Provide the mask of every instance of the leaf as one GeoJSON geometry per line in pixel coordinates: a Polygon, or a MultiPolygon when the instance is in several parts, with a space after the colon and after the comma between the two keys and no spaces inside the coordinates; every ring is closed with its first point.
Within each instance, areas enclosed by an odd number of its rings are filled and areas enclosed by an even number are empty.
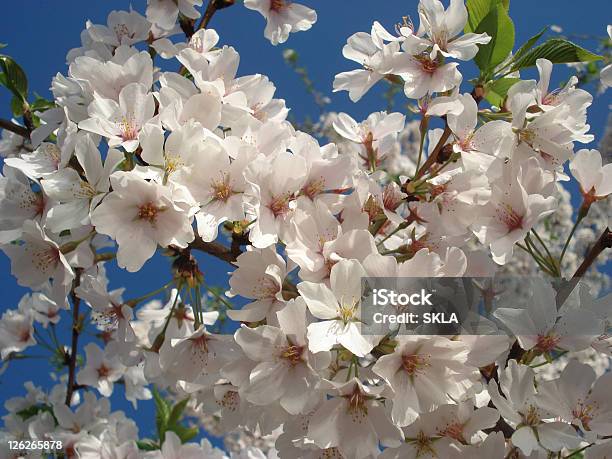
{"type": "Polygon", "coordinates": [[[521,69],[535,66],[537,59],[542,58],[550,60],[553,64],[558,63],[590,62],[602,59],[602,57],[587,50],[569,41],[559,38],[553,38],[534,48],[527,52],[521,57],[516,59],[510,70],[515,71],[521,69]]]}
{"type": "Polygon", "coordinates": [[[158,445],[152,440],[148,439],[144,439],[146,440],[139,440],[136,442],[138,447],[140,450],[149,451],[154,451],[160,449],[158,445]]]}
{"type": "Polygon", "coordinates": [[[0,49],[4,48],[8,45],[7,44],[3,43],[0,43],[0,49]]]}
{"type": "Polygon", "coordinates": [[[50,101],[37,95],[37,96],[34,102],[30,104],[30,107],[31,111],[45,111],[49,109],[57,107],[56,106],[56,104],[52,101],[50,101]]]}
{"type": "Polygon", "coordinates": [[[494,68],[503,61],[512,51],[514,44],[514,38],[515,32],[514,25],[505,8],[502,4],[498,4],[482,21],[476,29],[475,33],[486,33],[493,38],[488,44],[480,46],[479,51],[474,60],[481,72],[486,72],[494,68]]]}
{"type": "Polygon", "coordinates": [[[183,443],[187,442],[195,437],[199,434],[199,428],[196,426],[192,427],[188,427],[181,425],[176,425],[171,429],[167,429],[177,434],[181,441],[183,443]]]}
{"type": "Polygon", "coordinates": [[[0,67],[4,75],[2,83],[18,98],[24,101],[27,99],[28,87],[27,76],[23,70],[10,56],[0,55],[0,67]]]}
{"type": "Polygon", "coordinates": [[[170,427],[176,425],[180,419],[189,400],[189,397],[175,404],[170,413],[167,424],[170,427]]]}
{"type": "Polygon", "coordinates": [[[167,429],[168,421],[170,414],[170,407],[167,401],[163,399],[159,393],[156,388],[153,388],[153,396],[156,408],[156,424],[158,435],[160,439],[160,443],[163,443],[164,434],[167,429]]]}
{"type": "Polygon", "coordinates": [[[523,56],[526,52],[532,48],[535,44],[548,29],[550,27],[546,26],[539,32],[535,35],[528,39],[515,53],[513,57],[513,61],[515,61],[523,56]]]}
{"type": "Polygon", "coordinates": [[[489,13],[492,8],[497,6],[497,0],[467,0],[466,5],[468,12],[468,20],[463,31],[466,33],[474,32],[482,21],[489,13]]]}
{"type": "Polygon", "coordinates": [[[516,83],[521,80],[518,78],[502,78],[497,80],[490,82],[486,85],[486,100],[492,105],[497,107],[501,107],[509,89],[516,83]]]}
{"type": "Polygon", "coordinates": [[[12,113],[14,117],[19,117],[23,115],[24,113],[24,104],[22,100],[16,97],[13,97],[11,101],[11,107],[12,113]]]}

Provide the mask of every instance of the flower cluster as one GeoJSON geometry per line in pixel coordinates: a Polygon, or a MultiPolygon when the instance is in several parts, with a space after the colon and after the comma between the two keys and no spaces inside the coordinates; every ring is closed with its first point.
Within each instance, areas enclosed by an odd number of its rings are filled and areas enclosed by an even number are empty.
{"type": "MultiPolygon", "coordinates": [[[[225,458],[207,439],[195,444],[190,428],[177,422],[184,410],[202,421],[214,417],[217,433],[244,432],[269,439],[267,448],[246,447],[230,457],[369,458],[550,457],[585,449],[588,458],[604,458],[612,448],[610,373],[601,374],[572,354],[590,349],[606,367],[611,352],[611,297],[598,298],[585,284],[573,289],[562,278],[596,268],[595,258],[611,244],[607,218],[599,241],[582,256],[572,238],[580,222],[612,193],[612,170],[597,150],[580,148],[593,140],[586,115],[593,98],[573,77],[561,88],[550,88],[555,52],[529,52],[538,37],[513,55],[502,37],[512,25],[504,2],[485,2],[493,11],[468,10],[462,1],[420,0],[418,29],[406,18],[393,35],[378,22],[349,38],[342,54],[361,68],[337,75],[333,86],[356,102],[377,83],[400,88],[414,106],[414,113],[376,111],[360,122],[345,113],[326,115],[316,133],[299,130],[287,119],[289,110],[266,75],[240,75],[238,52],[207,26],[212,14],[233,2],[211,0],[199,24],[201,0],[149,0],[146,13],[113,11],[106,26],[87,23],[81,47],[68,52],[68,72],[52,79],[53,105],[35,114],[36,124],[4,132],[0,148],[5,164],[0,180],[0,249],[10,258],[12,275],[33,292],[0,318],[1,358],[8,363],[39,343],[44,328],[55,338],[56,325],[72,310],[72,345],[54,348],[55,363],[68,370],[48,393],[28,384],[26,397],[8,400],[1,439],[60,439],[67,458],[225,458]],[[521,263],[540,271],[525,287],[527,307],[514,308],[516,293],[478,287],[494,318],[488,335],[363,334],[361,304],[364,277],[496,277],[521,263]],[[130,272],[137,272],[160,250],[172,260],[172,281],[145,296],[128,300],[125,288],[112,288],[105,270],[111,262],[130,272]],[[120,382],[127,398],[131,403],[156,398],[159,438],[142,442],[135,422],[111,408],[108,399],[120,382]],[[205,284],[196,253],[200,251],[230,263],[229,291],[223,293],[205,284]],[[460,62],[474,60],[481,71],[471,92],[463,92],[460,62]],[[574,228],[568,194],[560,184],[571,177],[578,183],[581,203],[574,228]],[[99,339],[85,344],[81,363],[76,339],[89,320],[99,339]],[[567,364],[553,376],[542,375],[541,367],[565,355],[567,364]],[[538,80],[520,79],[520,69],[536,65],[538,80]],[[233,309],[232,296],[246,300],[245,307],[233,309]],[[170,40],[183,30],[188,41],[170,40]],[[149,299],[165,291],[166,300],[149,299]],[[178,402],[174,407],[159,392],[178,402]]],[[[268,21],[264,34],[274,45],[287,41],[290,32],[309,30],[318,17],[312,9],[284,0],[245,0],[244,7],[260,12],[268,21]]],[[[579,58],[593,61],[597,56],[566,41],[579,58]]],[[[601,76],[609,84],[609,66],[601,76]]]]}

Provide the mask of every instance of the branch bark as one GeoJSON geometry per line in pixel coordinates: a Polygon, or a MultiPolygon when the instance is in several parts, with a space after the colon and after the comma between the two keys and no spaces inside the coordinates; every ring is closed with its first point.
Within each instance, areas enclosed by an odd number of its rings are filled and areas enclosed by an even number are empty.
{"type": "Polygon", "coordinates": [[[571,280],[560,289],[557,295],[557,306],[561,306],[567,299],[575,287],[591,266],[602,252],[612,247],[612,231],[607,227],[596,242],[591,248],[583,261],[574,274],[571,280]]]}
{"type": "Polygon", "coordinates": [[[232,264],[236,261],[237,258],[242,252],[239,247],[234,246],[233,250],[217,242],[205,242],[197,235],[196,238],[189,246],[190,249],[199,250],[226,262],[232,264]]]}
{"type": "Polygon", "coordinates": [[[0,119],[0,128],[7,130],[16,134],[28,140],[30,139],[30,134],[27,128],[16,124],[8,120],[0,119]]]}
{"type": "Polygon", "coordinates": [[[75,380],[77,358],[78,342],[80,331],[80,316],[79,312],[80,306],[80,298],[75,295],[75,290],[80,284],[80,270],[77,270],[70,294],[73,305],[73,317],[72,332],[71,347],[68,364],[69,370],[65,405],[70,406],[75,388],[77,388],[75,380]]]}
{"type": "Polygon", "coordinates": [[[414,177],[413,181],[417,180],[424,175],[427,170],[435,163],[440,152],[443,148],[446,142],[451,134],[451,130],[446,123],[444,131],[432,153],[421,167],[414,177]]]}

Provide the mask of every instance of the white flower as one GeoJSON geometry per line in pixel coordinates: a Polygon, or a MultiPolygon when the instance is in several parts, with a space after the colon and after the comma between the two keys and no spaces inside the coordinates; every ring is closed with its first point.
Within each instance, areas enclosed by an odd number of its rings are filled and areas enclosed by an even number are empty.
{"type": "Polygon", "coordinates": [[[352,60],[363,66],[363,69],[354,70],[336,75],[333,84],[333,91],[348,90],[351,101],[356,102],[375,84],[391,72],[393,58],[399,51],[400,47],[399,42],[402,38],[395,37],[385,30],[380,23],[374,21],[370,34],[363,32],[358,32],[350,37],[343,49],[343,57],[352,60]]]}
{"type": "Polygon", "coordinates": [[[612,428],[609,421],[612,412],[612,400],[609,393],[609,388],[612,381],[612,373],[606,373],[597,379],[595,372],[591,366],[572,359],[561,373],[558,379],[542,382],[538,387],[539,396],[538,401],[539,405],[564,420],[580,427],[587,436],[591,433],[602,436],[612,435],[612,428]]]}
{"type": "Polygon", "coordinates": [[[88,108],[89,118],[79,123],[79,128],[88,131],[107,137],[109,146],[121,145],[129,152],[135,151],[139,145],[138,137],[142,127],[154,117],[155,105],[153,96],[146,87],[138,83],[131,83],[121,90],[118,104],[115,100],[96,97],[88,108]]]}
{"type": "Polygon", "coordinates": [[[26,176],[18,170],[7,166],[4,169],[5,176],[0,175],[0,244],[10,242],[19,238],[23,224],[27,220],[33,220],[40,223],[46,212],[47,201],[42,192],[35,192],[26,176]]]}
{"type": "Polygon", "coordinates": [[[100,348],[95,343],[89,343],[85,348],[86,357],[85,360],[85,367],[80,370],[77,374],[77,383],[95,387],[103,396],[108,397],[112,394],[114,385],[113,383],[122,377],[125,369],[116,356],[109,356],[100,348]]]}
{"type": "Polygon", "coordinates": [[[272,323],[276,323],[275,313],[282,308],[284,301],[282,294],[283,285],[287,272],[285,261],[277,254],[274,246],[270,246],[264,249],[253,248],[241,254],[234,264],[238,267],[232,273],[229,282],[231,288],[229,295],[238,295],[255,300],[239,310],[228,311],[229,317],[236,321],[255,322],[267,318],[272,323]]]}
{"type": "Polygon", "coordinates": [[[246,202],[247,213],[257,220],[252,224],[249,234],[249,238],[255,247],[263,248],[275,243],[283,236],[288,227],[289,220],[295,205],[295,196],[301,189],[305,182],[307,170],[306,161],[301,156],[293,155],[287,152],[281,152],[270,158],[259,157],[248,166],[245,175],[252,188],[248,193],[252,200],[246,202]]]}
{"type": "Polygon", "coordinates": [[[164,247],[174,245],[185,248],[194,238],[189,210],[173,200],[173,191],[169,188],[140,178],[137,174],[124,172],[115,172],[110,178],[113,190],[91,214],[91,221],[99,233],[107,235],[116,240],[119,246],[117,256],[118,264],[132,272],[139,270],[146,261],[154,254],[158,244],[164,247]]]}
{"type": "Polygon", "coordinates": [[[516,335],[521,347],[526,350],[534,349],[541,353],[546,353],[556,349],[561,349],[575,351],[584,349],[591,345],[603,331],[603,324],[590,310],[583,308],[569,308],[562,312],[557,310],[556,298],[557,294],[550,284],[542,279],[534,278],[530,283],[530,296],[525,305],[516,302],[516,298],[509,296],[500,300],[500,306],[509,304],[513,307],[500,307],[493,314],[516,335]]]}
{"type": "Polygon", "coordinates": [[[169,30],[173,29],[177,21],[179,13],[190,19],[196,19],[200,17],[200,13],[194,6],[202,6],[204,0],[148,0],[147,5],[146,14],[147,20],[156,25],[162,29],[169,30]]]}
{"type": "Polygon", "coordinates": [[[230,336],[211,334],[202,325],[194,332],[183,338],[173,338],[166,336],[159,353],[159,363],[163,371],[186,383],[192,383],[199,388],[210,385],[218,379],[218,372],[225,363],[232,350],[232,345],[229,340],[230,336]]]}
{"type": "Polygon", "coordinates": [[[499,372],[499,386],[503,391],[505,398],[501,396],[496,382],[491,380],[488,387],[492,402],[506,420],[517,428],[511,438],[513,444],[519,448],[525,455],[529,455],[534,451],[543,449],[556,452],[564,448],[574,449],[582,442],[571,425],[561,422],[544,422],[543,419],[549,419],[555,417],[538,406],[534,379],[534,371],[528,366],[519,364],[514,360],[509,360],[507,368],[499,372]]]}
{"type": "Polygon", "coordinates": [[[8,158],[4,160],[6,164],[19,170],[30,178],[35,180],[49,175],[66,166],[70,158],[66,151],[60,150],[57,145],[50,143],[44,142],[32,153],[23,154],[19,157],[8,158]]]}
{"type": "Polygon", "coordinates": [[[46,195],[55,202],[47,212],[45,224],[50,231],[58,233],[66,229],[78,228],[90,222],[89,213],[100,201],[109,190],[109,177],[119,163],[124,159],[124,155],[116,149],[109,149],[104,164],[98,150],[89,135],[79,138],[75,147],[75,154],[80,165],[83,169],[86,180],[82,179],[78,172],[72,168],[65,168],[45,177],[40,183],[46,195]]]}
{"type": "Polygon", "coordinates": [[[147,40],[149,37],[149,33],[151,25],[144,17],[137,12],[130,9],[130,11],[113,11],[108,15],[107,26],[99,25],[88,25],[87,31],[93,40],[102,42],[115,47],[122,45],[130,45],[147,40]]]}
{"type": "Polygon", "coordinates": [[[444,92],[459,86],[462,80],[462,76],[457,69],[459,63],[448,63],[442,64],[436,59],[432,59],[427,55],[420,55],[414,56],[408,53],[401,53],[396,56],[393,63],[392,68],[393,73],[398,74],[404,81],[404,92],[407,97],[417,99],[438,92],[444,92]]]}
{"type": "Polygon", "coordinates": [[[379,451],[378,447],[379,443],[387,447],[400,446],[401,435],[400,431],[388,418],[384,407],[376,399],[382,391],[382,387],[371,388],[363,385],[358,379],[354,378],[346,383],[333,383],[332,388],[329,392],[333,397],[323,402],[321,406],[312,416],[309,423],[308,436],[321,448],[337,447],[344,457],[362,459],[378,455],[379,451]]]}
{"type": "Polygon", "coordinates": [[[394,392],[392,414],[393,421],[398,425],[405,426],[415,421],[420,413],[432,412],[438,406],[460,399],[465,394],[465,388],[475,381],[478,377],[477,369],[467,364],[468,349],[464,343],[453,341],[445,337],[431,337],[399,336],[393,353],[379,358],[371,370],[386,381],[394,392]]]}
{"type": "Polygon", "coordinates": [[[143,455],[143,459],[200,459],[204,457],[203,452],[197,443],[189,443],[183,444],[179,437],[172,431],[167,431],[160,451],[156,451],[148,452],[143,455]]]}
{"type": "Polygon", "coordinates": [[[328,367],[331,358],[328,353],[312,354],[308,349],[308,342],[306,338],[306,306],[302,298],[298,297],[296,300],[288,302],[286,306],[277,313],[279,328],[265,325],[253,329],[245,326],[236,332],[235,339],[247,356],[257,364],[251,371],[248,383],[241,388],[243,395],[251,402],[258,405],[267,405],[278,399],[283,408],[292,414],[298,414],[314,404],[320,396],[315,390],[320,379],[315,369],[328,367]]]}
{"type": "Polygon", "coordinates": [[[34,337],[33,319],[32,315],[28,314],[23,311],[11,310],[5,311],[0,319],[0,348],[1,350],[0,357],[5,360],[9,355],[15,352],[20,352],[28,347],[36,344],[34,337]]]}
{"type": "Polygon", "coordinates": [[[612,164],[607,164],[602,167],[602,158],[600,153],[596,150],[592,150],[582,149],[577,152],[574,158],[570,163],[570,171],[579,183],[581,192],[584,200],[590,204],[594,201],[603,199],[612,193],[612,164]]]}
{"type": "Polygon", "coordinates": [[[502,177],[492,183],[491,197],[488,204],[483,207],[482,212],[473,226],[475,233],[483,244],[489,245],[494,261],[499,264],[505,264],[511,259],[514,246],[517,242],[521,242],[538,220],[554,212],[554,207],[556,200],[553,196],[546,197],[535,192],[529,192],[528,172],[542,175],[543,171],[533,164],[533,159],[521,165],[521,174],[514,170],[512,162],[504,165],[502,171],[502,177]]]}
{"type": "Polygon", "coordinates": [[[317,15],[315,11],[303,5],[286,0],[244,0],[245,7],[257,11],[266,19],[267,23],[266,27],[264,31],[264,35],[274,46],[284,42],[288,39],[289,33],[309,30],[317,20],[317,15]]]}
{"type": "Polygon", "coordinates": [[[330,282],[331,288],[321,283],[303,282],[297,285],[297,289],[304,299],[309,310],[315,317],[324,320],[308,325],[308,331],[309,349],[313,352],[329,351],[335,344],[340,344],[357,356],[363,357],[368,354],[374,345],[371,340],[362,336],[358,324],[360,320],[362,287],[361,278],[367,276],[359,262],[355,260],[341,260],[331,269],[330,282]]]}
{"type": "Polygon", "coordinates": [[[468,13],[463,0],[451,0],[449,8],[445,10],[443,4],[438,0],[420,0],[418,9],[420,20],[419,28],[415,35],[408,27],[403,27],[402,31],[406,38],[403,45],[404,50],[414,55],[428,51],[432,60],[436,58],[438,53],[446,57],[451,57],[466,61],[473,59],[478,52],[478,44],[488,44],[492,38],[485,33],[480,34],[470,33],[457,37],[464,29],[468,19],[468,13]]]}
{"type": "Polygon", "coordinates": [[[0,246],[0,249],[4,251],[11,260],[11,273],[17,278],[17,282],[21,285],[35,288],[40,286],[50,279],[54,280],[54,284],[68,286],[72,281],[74,274],[64,255],[62,254],[58,245],[44,234],[38,223],[29,220],[24,223],[19,242],[0,246]]]}

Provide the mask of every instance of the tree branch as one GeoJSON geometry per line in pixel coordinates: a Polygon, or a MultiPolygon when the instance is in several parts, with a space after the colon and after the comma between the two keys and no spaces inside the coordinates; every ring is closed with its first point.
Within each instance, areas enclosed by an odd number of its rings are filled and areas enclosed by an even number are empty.
{"type": "Polygon", "coordinates": [[[197,235],[196,238],[189,246],[190,249],[199,250],[226,262],[232,264],[236,261],[237,258],[242,252],[238,246],[237,250],[234,245],[233,251],[221,244],[216,242],[205,242],[197,235]]]}
{"type": "Polygon", "coordinates": [[[0,128],[7,130],[16,134],[28,140],[30,139],[30,134],[27,128],[16,124],[8,120],[0,119],[0,128]]]}
{"type": "Polygon", "coordinates": [[[591,248],[583,261],[574,274],[571,280],[560,289],[557,295],[557,306],[561,306],[567,299],[580,280],[603,251],[612,247],[612,231],[607,227],[596,242],[591,248]]]}
{"type": "Polygon", "coordinates": [[[75,295],[75,290],[80,284],[80,270],[76,269],[76,276],[70,294],[73,305],[73,315],[72,334],[71,349],[68,363],[69,371],[65,404],[70,407],[73,394],[76,387],[75,378],[77,358],[78,340],[80,332],[80,317],[79,313],[80,303],[80,298],[75,295]]]}
{"type": "Polygon", "coordinates": [[[444,131],[432,153],[421,167],[417,172],[413,180],[414,182],[418,179],[435,163],[440,152],[443,148],[446,142],[451,134],[451,130],[446,123],[444,131]]]}

